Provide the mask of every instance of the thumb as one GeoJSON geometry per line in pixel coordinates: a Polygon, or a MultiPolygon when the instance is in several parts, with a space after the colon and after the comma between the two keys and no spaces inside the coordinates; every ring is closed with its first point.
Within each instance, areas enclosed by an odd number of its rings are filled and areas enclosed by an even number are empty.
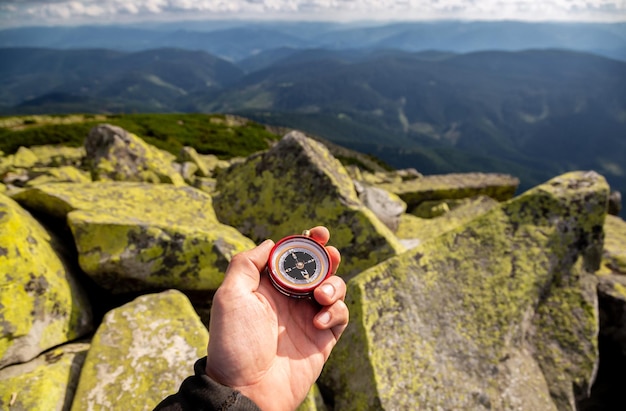
{"type": "Polygon", "coordinates": [[[235,255],[232,259],[226,271],[225,278],[222,287],[235,287],[251,291],[256,291],[260,282],[260,273],[264,270],[267,263],[270,251],[274,245],[273,241],[268,239],[253,249],[235,255]]]}

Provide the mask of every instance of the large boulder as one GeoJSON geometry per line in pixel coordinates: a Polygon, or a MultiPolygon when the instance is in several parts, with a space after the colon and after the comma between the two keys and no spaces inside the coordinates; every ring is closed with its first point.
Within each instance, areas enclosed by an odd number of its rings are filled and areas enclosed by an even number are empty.
{"type": "Polygon", "coordinates": [[[85,141],[86,163],[90,167],[93,180],[106,180],[155,183],[170,183],[176,185],[185,185],[184,181],[181,175],[177,172],[172,163],[176,158],[146,143],[139,137],[119,127],[107,124],[103,124],[93,128],[89,133],[85,141]]]}
{"type": "Polygon", "coordinates": [[[323,145],[298,132],[290,132],[272,148],[266,152],[249,157],[246,162],[234,166],[219,175],[217,189],[218,193],[214,198],[215,209],[219,220],[234,227],[257,242],[269,238],[277,240],[284,236],[296,234],[315,225],[325,225],[331,230],[331,244],[340,249],[342,254],[341,275],[348,277],[401,252],[403,248],[393,234],[358,198],[352,181],[343,167],[323,145]]]}
{"type": "Polygon", "coordinates": [[[609,189],[605,179],[594,173],[575,172],[561,176],[541,185],[469,222],[428,241],[416,248],[367,270],[348,282],[347,302],[352,320],[325,367],[321,381],[325,388],[334,391],[336,408],[343,410],[385,409],[552,410],[575,410],[577,397],[587,395],[595,375],[598,357],[598,319],[595,275],[590,274],[598,268],[602,246],[602,231],[609,189]]]}
{"type": "Polygon", "coordinates": [[[116,293],[131,291],[170,288],[205,291],[217,289],[223,279],[223,274],[232,256],[237,253],[254,247],[254,243],[231,227],[219,223],[213,210],[210,196],[194,188],[142,183],[96,182],[89,184],[74,184],[64,183],[43,185],[17,193],[14,198],[29,208],[51,216],[67,220],[75,241],[81,268],[101,286],[116,293]]]}
{"type": "Polygon", "coordinates": [[[382,183],[379,187],[396,194],[407,203],[407,208],[409,212],[424,202],[467,198],[481,195],[488,196],[498,201],[506,201],[513,197],[519,184],[519,179],[505,174],[465,173],[459,174],[433,175],[415,179],[403,181],[399,183],[382,183]]]}
{"type": "Polygon", "coordinates": [[[77,338],[91,331],[92,327],[92,318],[90,306],[83,291],[76,281],[69,264],[61,258],[59,242],[36,221],[33,217],[10,198],[0,194],[0,368],[10,364],[29,361],[47,349],[77,338]]]}
{"type": "Polygon", "coordinates": [[[55,348],[26,363],[10,366],[0,370],[0,409],[6,410],[51,411],[64,411],[70,408],[83,363],[90,345],[86,343],[72,343],[55,348]]]}
{"type": "Polygon", "coordinates": [[[176,392],[184,379],[192,374],[195,361],[205,355],[209,334],[186,297],[178,291],[171,290],[161,293],[142,296],[131,302],[107,313],[92,340],[82,371],[72,406],[72,411],[122,409],[130,411],[137,410],[151,410],[163,399],[176,392]]]}

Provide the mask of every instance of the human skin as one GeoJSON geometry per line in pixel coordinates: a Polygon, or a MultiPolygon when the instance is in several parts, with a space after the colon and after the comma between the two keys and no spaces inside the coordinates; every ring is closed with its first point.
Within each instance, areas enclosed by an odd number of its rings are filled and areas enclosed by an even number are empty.
{"type": "MultiPolygon", "coordinates": [[[[346,289],[345,281],[333,274],[314,291],[313,299],[299,299],[287,297],[276,290],[264,271],[274,242],[267,240],[253,249],[234,256],[226,272],[224,282],[217,291],[213,301],[209,330],[210,336],[207,352],[206,374],[216,381],[237,390],[251,399],[264,411],[295,410],[305,398],[309,390],[320,374],[323,366],[348,323],[349,313],[344,301],[346,289]]],[[[320,226],[310,230],[311,237],[324,245],[329,241],[329,230],[320,226]]],[[[326,246],[335,274],[341,258],[339,252],[335,247],[326,246]]]]}

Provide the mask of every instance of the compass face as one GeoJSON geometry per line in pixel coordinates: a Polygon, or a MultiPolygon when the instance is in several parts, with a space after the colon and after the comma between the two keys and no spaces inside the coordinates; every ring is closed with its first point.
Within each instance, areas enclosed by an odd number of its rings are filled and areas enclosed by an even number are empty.
{"type": "Polygon", "coordinates": [[[314,240],[305,236],[290,236],[279,241],[271,251],[268,266],[268,270],[272,281],[278,290],[290,296],[300,297],[310,295],[315,288],[324,281],[331,271],[330,259],[325,248],[314,240]]]}

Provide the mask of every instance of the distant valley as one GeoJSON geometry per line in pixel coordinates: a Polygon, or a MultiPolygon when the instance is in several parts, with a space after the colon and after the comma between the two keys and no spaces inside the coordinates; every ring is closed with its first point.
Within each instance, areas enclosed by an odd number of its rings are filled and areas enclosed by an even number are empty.
{"type": "Polygon", "coordinates": [[[208,32],[161,28],[125,28],[114,35],[106,28],[39,28],[40,32],[22,30],[0,31],[0,112],[4,114],[154,112],[215,112],[240,114],[264,123],[297,128],[360,151],[377,156],[396,168],[413,167],[426,174],[465,171],[509,172],[521,178],[523,190],[571,169],[594,169],[606,176],[613,187],[626,194],[626,62],[618,59],[626,54],[625,25],[565,25],[560,32],[550,25],[511,24],[496,37],[497,24],[435,25],[426,34],[427,24],[348,28],[310,23],[298,27],[220,27],[208,32]],[[566,50],[547,46],[583,35],[577,45],[588,50],[566,50]],[[142,49],[157,42],[170,48],[142,49]],[[536,44],[537,49],[522,49],[529,44],[536,44]],[[154,37],[160,33],[160,43],[154,37]]]}

